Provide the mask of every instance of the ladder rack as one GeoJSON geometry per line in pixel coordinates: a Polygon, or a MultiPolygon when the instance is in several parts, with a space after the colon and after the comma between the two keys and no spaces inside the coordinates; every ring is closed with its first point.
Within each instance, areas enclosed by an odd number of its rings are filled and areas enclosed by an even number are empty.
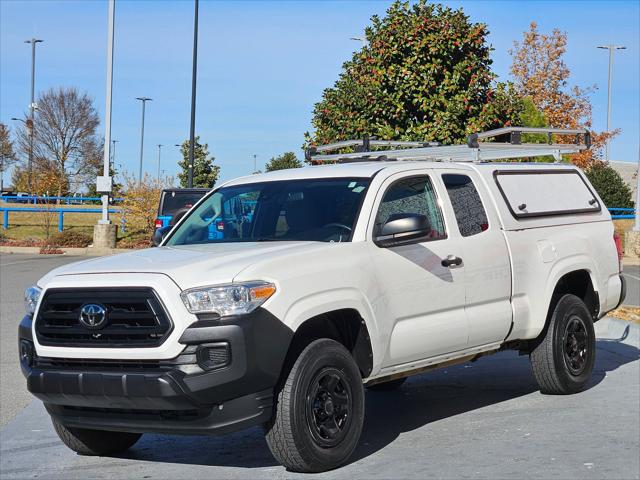
{"type": "Polygon", "coordinates": [[[466,145],[454,145],[444,146],[431,142],[410,142],[377,140],[366,137],[362,140],[349,140],[308,148],[305,154],[306,159],[312,163],[321,163],[328,162],[343,163],[377,161],[432,161],[455,162],[477,162],[547,156],[553,156],[557,163],[561,161],[563,154],[577,153],[590,147],[590,133],[584,129],[568,129],[521,127],[506,127],[469,135],[466,145]],[[547,135],[547,143],[521,143],[522,133],[547,135]],[[563,144],[553,142],[553,135],[575,136],[575,142],[563,144]],[[353,147],[354,153],[324,153],[343,149],[353,147]],[[508,141],[481,141],[481,140],[508,136],[508,141]],[[389,150],[371,150],[371,147],[394,147],[389,150]]]}

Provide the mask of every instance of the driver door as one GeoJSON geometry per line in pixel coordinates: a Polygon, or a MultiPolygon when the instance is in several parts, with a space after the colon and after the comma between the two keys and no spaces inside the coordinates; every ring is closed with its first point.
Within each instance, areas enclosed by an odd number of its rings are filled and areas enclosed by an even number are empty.
{"type": "Polygon", "coordinates": [[[441,207],[438,178],[426,173],[411,172],[393,176],[384,183],[377,197],[370,223],[370,233],[372,241],[388,219],[404,215],[425,215],[429,221],[431,231],[429,235],[394,247],[382,248],[369,241],[371,257],[380,290],[375,307],[385,324],[379,326],[389,340],[382,368],[405,364],[463,349],[468,346],[468,327],[465,309],[464,263],[455,265],[461,254],[460,237],[448,229],[441,207]]]}

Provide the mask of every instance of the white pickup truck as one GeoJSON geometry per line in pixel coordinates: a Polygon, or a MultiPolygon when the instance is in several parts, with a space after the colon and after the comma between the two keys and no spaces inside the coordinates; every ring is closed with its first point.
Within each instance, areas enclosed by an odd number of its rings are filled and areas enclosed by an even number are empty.
{"type": "Polygon", "coordinates": [[[71,264],[50,272],[26,292],[28,312],[19,327],[20,361],[30,392],[43,401],[64,444],[82,455],[105,455],[127,450],[146,432],[178,434],[218,434],[262,424],[273,456],[290,470],[316,473],[346,463],[356,446],[364,423],[364,390],[399,388],[407,376],[511,348],[530,355],[533,375],[544,394],[568,394],[580,391],[588,383],[595,361],[594,322],[619,305],[625,295],[618,249],[609,213],[581,171],[569,164],[485,163],[486,158],[567,153],[582,148],[575,145],[521,145],[511,131],[513,144],[479,143],[476,135],[468,146],[448,147],[401,145],[395,150],[323,155],[316,148],[311,158],[339,163],[250,176],[230,181],[205,196],[176,226],[158,230],[159,247],[71,264]]]}

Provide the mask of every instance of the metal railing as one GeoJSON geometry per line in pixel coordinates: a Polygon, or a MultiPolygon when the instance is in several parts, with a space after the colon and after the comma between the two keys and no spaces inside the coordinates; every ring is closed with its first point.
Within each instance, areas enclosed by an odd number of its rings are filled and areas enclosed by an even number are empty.
{"type": "MultiPolygon", "coordinates": [[[[36,213],[45,213],[58,214],[58,231],[63,231],[64,225],[64,213],[102,213],[102,210],[97,208],[78,209],[70,208],[38,208],[0,207],[0,212],[2,212],[3,218],[2,228],[6,231],[9,227],[9,213],[12,212],[17,213],[21,212],[36,213]]],[[[108,213],[119,213],[121,209],[110,209],[108,213]]]]}
{"type": "Polygon", "coordinates": [[[611,219],[635,219],[635,208],[610,208],[608,209],[611,214],[611,219]]]}
{"type": "MultiPolygon", "coordinates": [[[[82,204],[85,202],[95,201],[100,202],[102,197],[66,196],[39,196],[35,195],[31,196],[25,195],[26,196],[14,195],[0,195],[0,201],[3,201],[7,203],[26,203],[33,204],[49,202],[51,201],[56,202],[60,201],[61,203],[68,204],[82,204]]],[[[111,201],[117,203],[123,201],[123,198],[112,198],[111,201]]]]}

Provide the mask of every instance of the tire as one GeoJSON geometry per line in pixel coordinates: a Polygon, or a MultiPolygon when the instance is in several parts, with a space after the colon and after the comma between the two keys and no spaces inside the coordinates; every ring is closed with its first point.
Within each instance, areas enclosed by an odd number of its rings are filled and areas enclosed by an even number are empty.
{"type": "Polygon", "coordinates": [[[181,219],[189,210],[189,208],[184,208],[177,210],[172,217],[169,223],[170,226],[173,226],[177,224],[181,219]]]}
{"type": "Polygon", "coordinates": [[[63,425],[56,420],[52,419],[53,425],[56,432],[59,437],[66,446],[80,455],[97,456],[115,454],[124,452],[136,443],[142,435],[137,433],[116,432],[67,427],[63,425]]]}
{"type": "Polygon", "coordinates": [[[276,459],[290,471],[303,472],[321,472],[335,468],[345,463],[356,448],[362,429],[364,417],[364,391],[360,372],[350,353],[338,342],[327,339],[319,339],[312,342],[303,350],[295,362],[277,396],[277,405],[273,420],[267,427],[266,437],[269,448],[276,459]]]}
{"type": "Polygon", "coordinates": [[[541,393],[548,394],[561,395],[577,393],[583,389],[591,377],[595,361],[595,335],[592,318],[589,311],[581,299],[571,294],[566,294],[559,298],[551,315],[548,326],[537,346],[530,352],[530,359],[534,376],[540,388],[541,393]]]}
{"type": "Polygon", "coordinates": [[[406,382],[407,378],[405,377],[401,378],[392,380],[382,383],[375,384],[370,386],[366,386],[367,390],[374,391],[391,391],[395,390],[399,388],[406,382]]]}

